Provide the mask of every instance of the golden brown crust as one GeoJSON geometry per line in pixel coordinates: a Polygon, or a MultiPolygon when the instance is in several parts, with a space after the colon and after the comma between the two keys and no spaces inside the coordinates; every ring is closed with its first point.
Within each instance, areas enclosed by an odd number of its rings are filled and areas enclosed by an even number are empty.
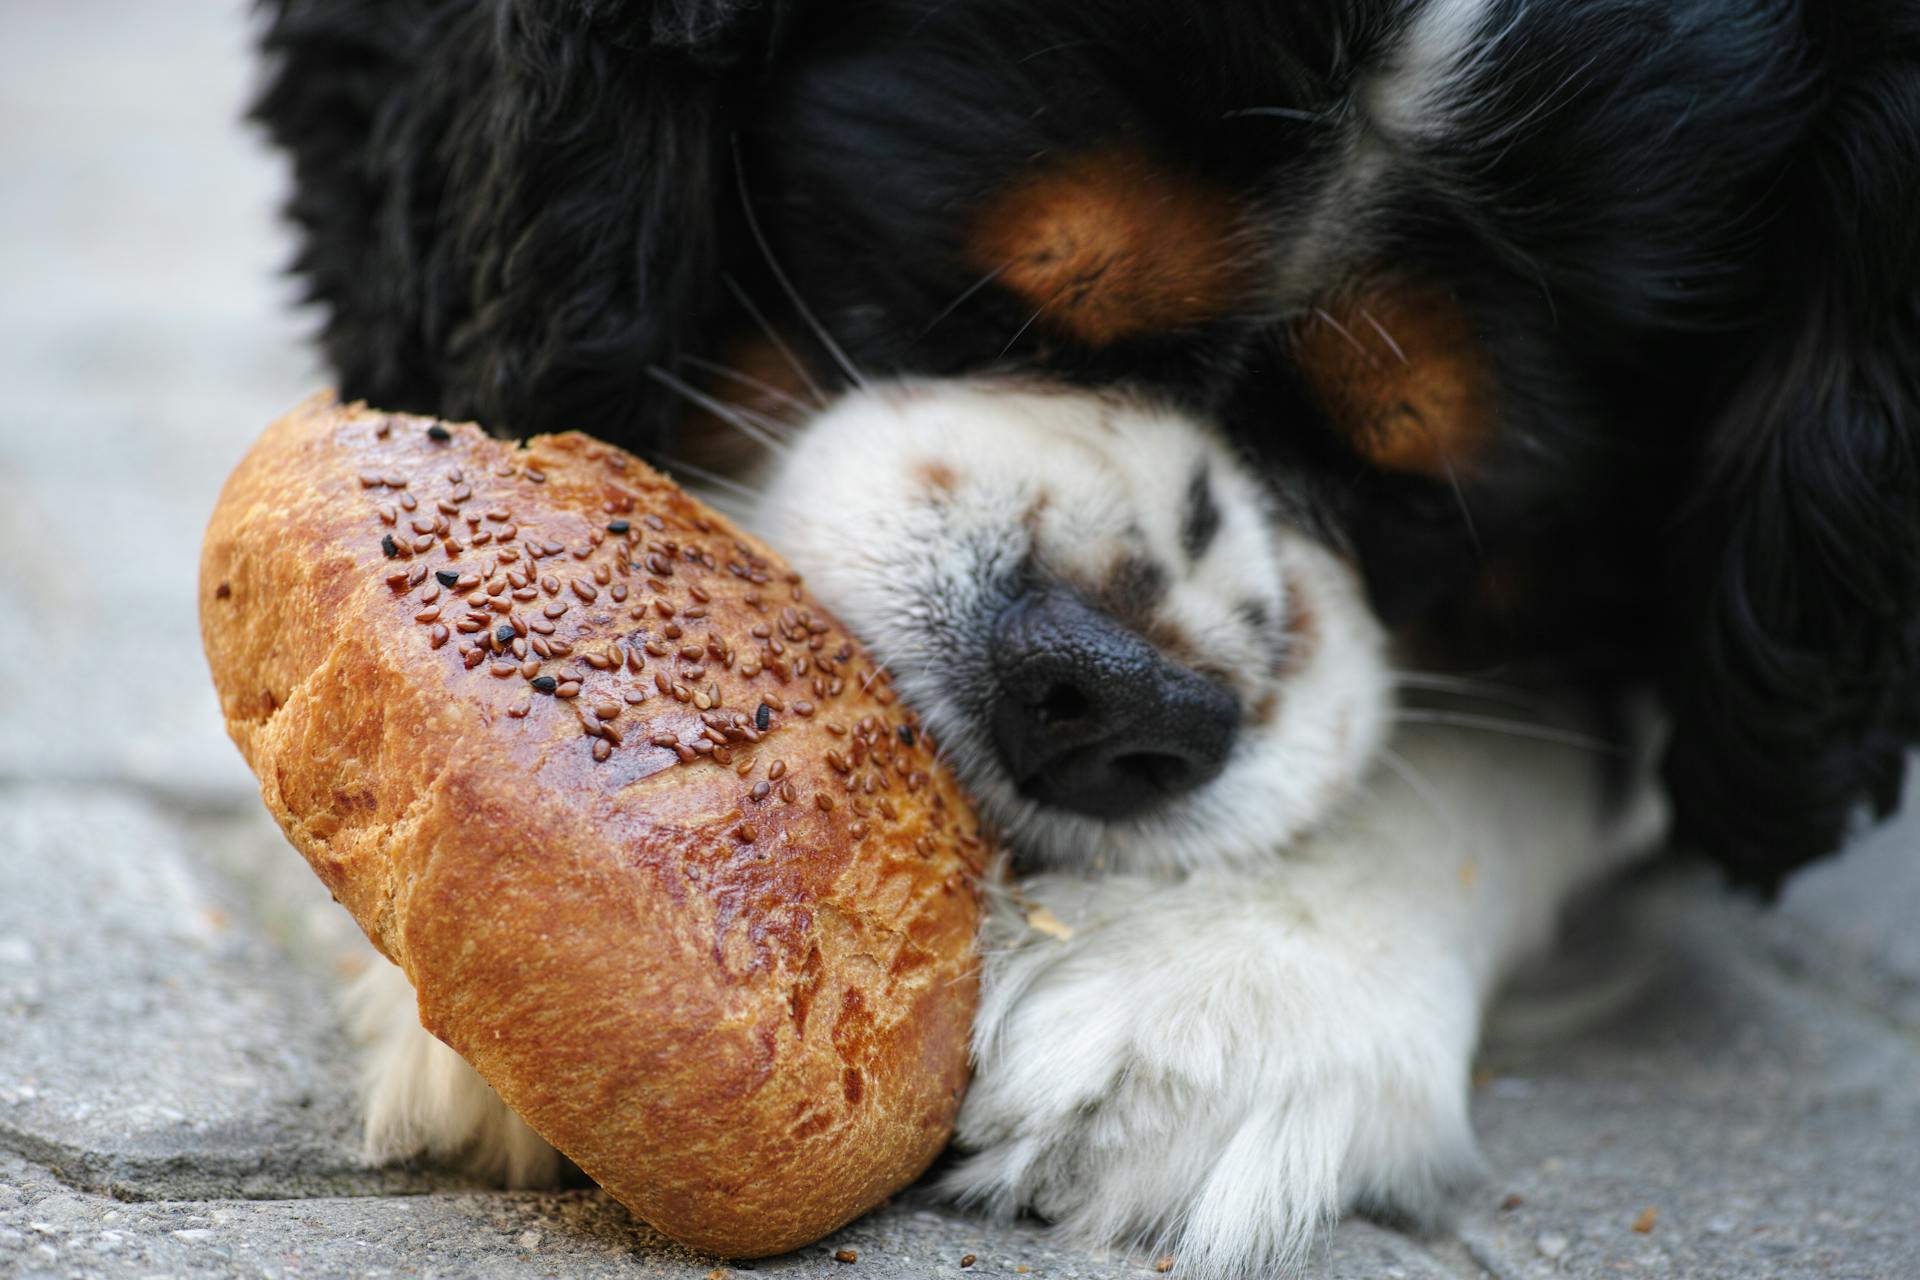
{"type": "Polygon", "coordinates": [[[632,457],[576,434],[503,444],[477,430],[317,399],[272,426],[228,480],[205,539],[199,586],[204,641],[229,727],[286,834],[372,939],[415,983],[423,1024],[465,1056],[525,1119],[643,1219],[681,1242],[733,1257],[779,1252],[815,1240],[915,1177],[945,1143],[965,1080],[982,846],[974,817],[885,679],[770,553],[632,457]]]}

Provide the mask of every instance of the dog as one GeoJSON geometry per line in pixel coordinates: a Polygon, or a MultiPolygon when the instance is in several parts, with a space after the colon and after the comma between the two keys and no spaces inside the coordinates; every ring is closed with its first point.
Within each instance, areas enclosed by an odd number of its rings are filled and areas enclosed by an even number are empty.
{"type": "MultiPolygon", "coordinates": [[[[1356,1208],[1432,1224],[1477,1167],[1466,1099],[1481,1011],[1502,978],[1548,942],[1570,895],[1662,847],[1687,848],[1763,894],[1896,803],[1920,697],[1920,10],[1900,0],[1114,0],[267,0],[259,118],[292,159],[299,270],[325,315],[321,342],[347,396],[522,434],[581,426],[645,452],[769,538],[896,676],[1013,852],[1015,879],[992,893],[971,1088],[942,1186],[965,1204],[1041,1214],[1077,1237],[1170,1249],[1195,1277],[1264,1276],[1298,1263],[1331,1215],[1356,1208]]],[[[405,981],[387,967],[362,987],[373,1151],[470,1155],[517,1185],[550,1183],[563,1163],[416,1021],[405,981]]]]}

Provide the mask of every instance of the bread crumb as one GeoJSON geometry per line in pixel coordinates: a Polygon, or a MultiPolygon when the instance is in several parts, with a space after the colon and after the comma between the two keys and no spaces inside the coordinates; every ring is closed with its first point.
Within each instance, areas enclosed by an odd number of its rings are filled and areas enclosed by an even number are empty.
{"type": "Polygon", "coordinates": [[[1175,1264],[1175,1259],[1173,1255],[1165,1255],[1154,1262],[1154,1270],[1158,1273],[1166,1273],[1171,1272],[1175,1264]]]}
{"type": "Polygon", "coordinates": [[[1639,1216],[1632,1225],[1632,1231],[1641,1234],[1648,1234],[1652,1232],[1658,1219],[1658,1210],[1654,1207],[1648,1207],[1639,1216]]]}
{"type": "Polygon", "coordinates": [[[1075,930],[1063,922],[1045,905],[1034,907],[1027,912],[1026,921],[1031,929],[1048,935],[1062,941],[1070,940],[1075,930]]]}

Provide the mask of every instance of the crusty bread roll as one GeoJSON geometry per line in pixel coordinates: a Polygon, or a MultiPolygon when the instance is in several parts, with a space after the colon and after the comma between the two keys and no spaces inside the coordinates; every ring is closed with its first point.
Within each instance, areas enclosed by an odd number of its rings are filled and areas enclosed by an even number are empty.
{"type": "Polygon", "coordinates": [[[855,1217],[916,1176],[945,1143],[965,1081],[983,845],[974,817],[887,680],[770,552],[629,455],[576,433],[504,444],[471,427],[341,406],[323,395],[271,427],[229,478],[205,538],[199,587],[203,637],[229,728],[288,837],[375,943],[415,984],[423,1024],[465,1057],[524,1119],[639,1216],[673,1239],[729,1257],[797,1248],[855,1217]]]}

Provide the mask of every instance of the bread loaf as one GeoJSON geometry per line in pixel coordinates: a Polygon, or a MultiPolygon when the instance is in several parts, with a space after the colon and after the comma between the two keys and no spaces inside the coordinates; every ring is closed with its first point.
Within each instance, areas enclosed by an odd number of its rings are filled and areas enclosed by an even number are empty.
{"type": "Polygon", "coordinates": [[[675,1240],[731,1257],[781,1252],[825,1235],[915,1177],[945,1143],[965,1081],[983,843],[974,817],[888,681],[773,554],[630,455],[576,433],[505,444],[472,427],[371,411],[317,397],[269,429],[228,480],[205,538],[199,590],[204,642],[229,728],[286,835],[373,941],[415,984],[423,1024],[467,1059],[523,1118],[641,1218],[675,1240]]]}

